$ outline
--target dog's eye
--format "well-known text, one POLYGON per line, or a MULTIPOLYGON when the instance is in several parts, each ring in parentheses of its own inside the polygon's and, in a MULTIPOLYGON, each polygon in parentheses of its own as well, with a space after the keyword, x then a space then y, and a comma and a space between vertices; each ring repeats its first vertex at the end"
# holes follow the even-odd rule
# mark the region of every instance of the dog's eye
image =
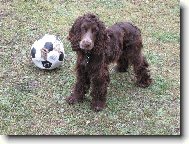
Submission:
POLYGON ((94 33, 99 31, 98 27, 93 27, 92 30, 93 34, 94 33))
POLYGON ((87 31, 87 27, 84 25, 85 26, 81 26, 81 30, 85 32, 87 31))

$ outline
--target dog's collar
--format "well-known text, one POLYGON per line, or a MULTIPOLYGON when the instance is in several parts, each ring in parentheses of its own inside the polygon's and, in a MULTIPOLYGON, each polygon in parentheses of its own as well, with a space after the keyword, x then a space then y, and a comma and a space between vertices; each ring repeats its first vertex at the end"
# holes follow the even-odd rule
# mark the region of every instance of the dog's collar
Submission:
POLYGON ((88 65, 91 55, 91 53, 90 52, 86 52, 85 55, 86 62, 88 65))
POLYGON ((89 62, 91 57, 91 53, 89 52, 85 52, 84 54, 84 58, 82 62, 82 65, 87 66, 87 65, 89 62))

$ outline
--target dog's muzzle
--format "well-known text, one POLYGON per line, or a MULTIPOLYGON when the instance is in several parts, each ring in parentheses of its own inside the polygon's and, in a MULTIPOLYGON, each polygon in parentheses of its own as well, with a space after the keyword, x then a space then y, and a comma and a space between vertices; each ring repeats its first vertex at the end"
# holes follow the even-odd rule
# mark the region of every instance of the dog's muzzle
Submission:
POLYGON ((94 45, 92 41, 93 40, 85 40, 85 39, 80 42, 80 47, 81 49, 90 50, 92 49, 94 45))

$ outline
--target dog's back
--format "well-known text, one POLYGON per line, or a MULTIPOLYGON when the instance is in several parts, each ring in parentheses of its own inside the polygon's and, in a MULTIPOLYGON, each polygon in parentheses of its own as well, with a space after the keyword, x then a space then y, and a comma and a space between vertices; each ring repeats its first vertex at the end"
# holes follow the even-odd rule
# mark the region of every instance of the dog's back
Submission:
POLYGON ((121 22, 117 23, 113 25, 109 28, 110 30, 114 31, 115 35, 116 34, 115 36, 120 38, 123 41, 123 45, 124 47, 127 46, 134 44, 137 42, 140 42, 141 40, 141 33, 140 29, 136 26, 135 27, 132 23, 128 22, 121 22))
POLYGON ((107 56, 109 60, 109 64, 111 62, 117 61, 122 52, 122 51, 126 51, 130 49, 132 46, 133 45, 140 45, 142 48, 142 44, 141 33, 140 29, 132 24, 133 23, 127 22, 120 22, 113 25, 106 29, 109 41, 108 39, 107 50, 107 56))

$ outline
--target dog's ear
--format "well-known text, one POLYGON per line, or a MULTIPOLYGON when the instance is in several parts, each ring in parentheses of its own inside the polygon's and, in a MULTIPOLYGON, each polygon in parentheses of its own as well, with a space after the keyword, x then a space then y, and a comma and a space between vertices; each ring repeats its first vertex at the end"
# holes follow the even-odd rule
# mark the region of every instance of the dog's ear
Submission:
POLYGON ((71 37, 75 35, 80 35, 81 31, 81 25, 84 18, 80 16, 80 17, 77 18, 73 24, 69 32, 69 37, 71 37))
POLYGON ((69 33, 67 37, 67 38, 70 42, 74 36, 77 35, 76 30, 77 29, 77 25, 76 21, 75 21, 69 31, 69 33))
POLYGON ((69 31, 69 33, 67 37, 67 41, 68 39, 71 43, 72 49, 74 51, 78 51, 80 49, 78 44, 81 38, 81 27, 82 19, 83 19, 82 17, 78 17, 73 24, 69 31))

